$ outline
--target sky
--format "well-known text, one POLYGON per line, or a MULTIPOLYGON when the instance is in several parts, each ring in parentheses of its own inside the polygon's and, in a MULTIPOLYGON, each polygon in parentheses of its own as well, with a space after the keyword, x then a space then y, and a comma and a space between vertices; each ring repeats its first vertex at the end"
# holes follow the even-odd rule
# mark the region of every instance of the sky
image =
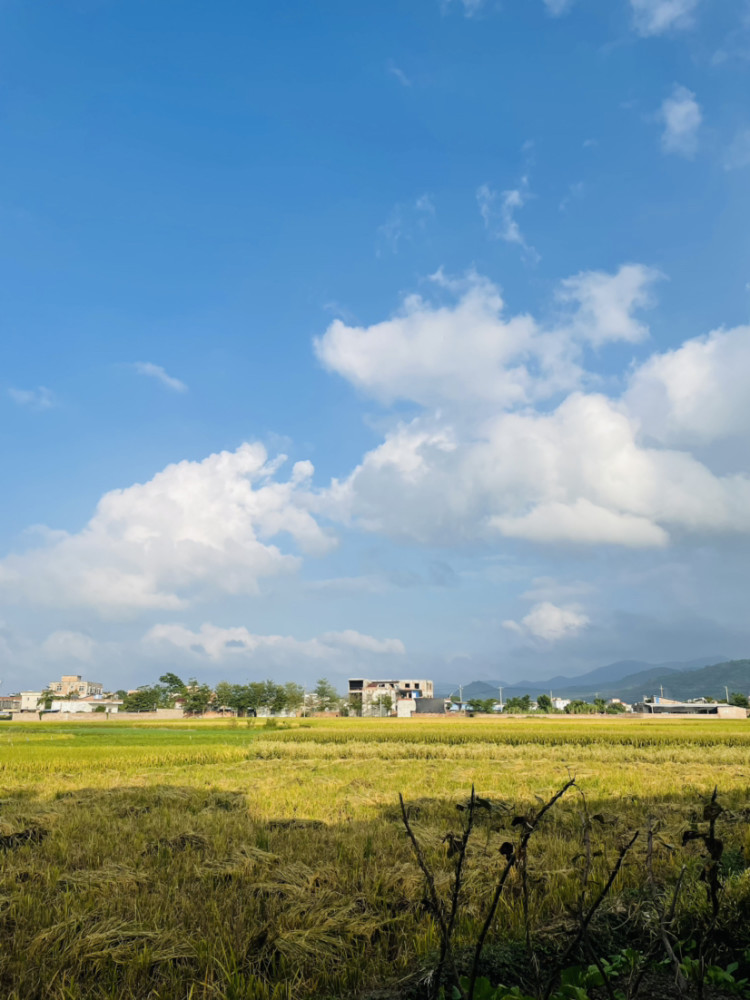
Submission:
POLYGON ((750 656, 747 567, 750 556, 750 16, 749 0, 386 0, 377 3, 199 0, 0 0, 0 437, 5 485, 0 494, 0 690, 37 689, 63 673, 79 673, 112 689, 150 683, 166 670, 208 681, 332 679, 343 691, 347 676, 429 677, 442 684, 573 675, 619 659, 667 660, 750 656))

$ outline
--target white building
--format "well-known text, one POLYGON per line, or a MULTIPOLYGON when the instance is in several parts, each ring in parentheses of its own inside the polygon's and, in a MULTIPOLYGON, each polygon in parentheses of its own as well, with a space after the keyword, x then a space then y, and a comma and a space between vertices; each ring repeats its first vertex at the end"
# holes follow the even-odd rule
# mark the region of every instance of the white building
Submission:
POLYGON ((36 711, 41 707, 40 703, 42 698, 42 691, 22 691, 20 694, 20 712, 36 711))
POLYGON ((421 698, 434 698, 433 681, 425 679, 394 679, 372 680, 364 678, 350 678, 349 683, 349 703, 364 716, 390 715, 397 712, 401 717, 412 714, 408 704, 399 707, 401 702, 414 702, 421 698))
POLYGON ((54 699, 51 703, 51 712, 77 713, 81 714, 104 710, 104 713, 117 713, 122 704, 121 700, 94 696, 80 699, 54 699))
POLYGON ((553 708, 559 711, 563 711, 570 703, 570 699, 566 699, 558 697, 552 697, 551 700, 553 708))

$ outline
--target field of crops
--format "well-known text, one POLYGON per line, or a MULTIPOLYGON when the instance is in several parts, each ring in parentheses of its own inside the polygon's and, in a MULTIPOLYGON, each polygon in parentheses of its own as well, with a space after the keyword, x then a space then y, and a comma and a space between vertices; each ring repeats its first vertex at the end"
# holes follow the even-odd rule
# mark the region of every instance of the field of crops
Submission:
MULTIPOLYGON (((0 727, 0 934, 0 995, 13 1000, 105 998, 177 1000, 275 1000, 311 997, 406 996, 433 959, 438 943, 434 922, 424 903, 424 883, 399 816, 398 793, 402 791, 440 892, 447 891, 452 864, 444 837, 460 830, 471 785, 493 805, 480 816, 467 858, 466 886, 458 923, 458 940, 474 940, 502 857, 497 848, 514 835, 513 817, 530 813, 573 774, 586 802, 575 788, 553 810, 535 835, 529 915, 525 924, 512 878, 490 935, 511 950, 531 924, 541 936, 560 926, 577 893, 576 860, 584 812, 597 817, 595 866, 606 873, 626 833, 659 822, 659 847, 653 863, 665 881, 684 864, 697 872, 702 862, 698 845, 680 846, 684 830, 699 828, 704 801, 718 785, 726 850, 736 871, 724 894, 740 914, 750 895, 750 873, 745 874, 742 850, 750 858, 750 723, 699 720, 483 719, 467 720, 303 720, 267 725, 260 721, 158 723, 19 723, 0 727)), ((617 878, 610 908, 637 906, 643 886, 643 834, 617 878)), ((699 906, 700 898, 686 893, 686 906, 699 906)))

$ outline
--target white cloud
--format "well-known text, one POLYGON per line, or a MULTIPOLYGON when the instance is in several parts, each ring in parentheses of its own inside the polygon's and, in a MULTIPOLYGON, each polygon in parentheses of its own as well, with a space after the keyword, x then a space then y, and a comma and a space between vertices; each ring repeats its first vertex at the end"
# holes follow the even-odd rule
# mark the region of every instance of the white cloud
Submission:
POLYGON ((661 34, 671 29, 683 29, 692 26, 694 12, 701 0, 630 0, 636 29, 640 34, 645 36, 661 34))
POLYGON ((525 256, 531 263, 536 263, 541 259, 536 250, 526 242, 514 214, 527 203, 530 197, 527 178, 523 177, 520 187, 516 189, 506 190, 499 194, 486 184, 481 185, 476 192, 477 203, 485 227, 490 237, 521 246, 525 256))
POLYGON ((622 265, 614 275, 596 271, 582 272, 561 282, 557 295, 559 301, 577 303, 577 309, 570 325, 581 338, 595 345, 600 345, 608 341, 638 342, 648 336, 648 327, 636 319, 633 314, 637 310, 650 307, 653 303, 651 286, 663 276, 655 269, 637 264, 622 265))
POLYGON ((275 658, 279 660, 299 657, 326 661, 338 656, 348 656, 359 653, 381 655, 404 656, 404 644, 398 639, 380 639, 352 630, 329 632, 308 640, 299 640, 290 636, 253 634, 245 627, 221 627, 205 622, 197 632, 181 624, 161 624, 153 626, 146 634, 143 641, 151 645, 167 644, 184 652, 218 661, 228 658, 275 658))
MULTIPOLYGON (((686 343, 680 350, 653 358, 631 372, 627 390, 620 400, 583 390, 595 380, 581 369, 580 344, 643 340, 648 331, 632 313, 650 303, 650 289, 659 272, 631 263, 611 275, 589 271, 561 283, 560 297, 571 310, 559 325, 546 329, 529 316, 505 318, 498 288, 476 275, 461 283, 438 276, 440 284, 457 297, 454 305, 436 307, 415 296, 401 315, 364 329, 333 324, 315 347, 325 364, 379 399, 408 399, 429 409, 411 420, 399 422, 347 477, 310 498, 311 508, 370 530, 431 545, 500 544, 502 537, 553 543, 663 548, 673 536, 688 533, 750 533, 750 478, 743 472, 719 475, 689 450, 692 441, 732 430, 740 434, 749 419, 744 387, 750 377, 750 352, 745 329, 686 343), (550 407, 550 396, 564 395, 550 407)), ((746 455, 738 450, 738 468, 746 470, 746 455)))
POLYGON ((491 519, 491 524, 507 537, 521 538, 537 542, 570 542, 590 544, 610 544, 636 548, 665 546, 668 541, 667 531, 642 516, 619 512, 597 505, 585 498, 579 498, 569 503, 554 501, 539 504, 527 514, 517 517, 499 516, 491 519))
POLYGON ((739 130, 735 135, 727 150, 724 159, 724 167, 728 170, 744 168, 750 166, 750 128, 745 128, 739 130))
POLYGON ((332 543, 298 499, 313 470, 309 462, 296 463, 289 480, 282 483, 273 478, 281 460, 268 463, 265 449, 259 444, 244 444, 234 452, 220 452, 198 462, 184 461, 167 467, 148 482, 105 493, 89 523, 78 533, 46 531, 46 544, 19 555, 9 555, 0 562, 0 592, 42 604, 87 606, 112 615, 154 608, 178 609, 197 595, 255 593, 261 578, 295 570, 300 558, 270 542, 279 536, 290 537, 302 551, 320 553, 332 543))
POLYGON ((688 340, 677 349, 653 356, 632 373, 624 400, 629 411, 638 419, 642 432, 664 444, 684 446, 707 443, 731 436, 750 434, 750 394, 747 387, 750 374, 750 325, 726 330, 717 330, 707 336, 688 340))
POLYGON ((38 410, 45 410, 51 408, 56 405, 55 397, 51 390, 43 386, 40 386, 32 390, 24 390, 13 388, 8 388, 8 394, 13 401, 19 405, 38 410))
POLYGON ((671 95, 662 102, 659 118, 665 124, 661 139, 662 149, 667 153, 675 153, 690 158, 694 156, 698 147, 698 133, 702 120, 702 114, 693 92, 681 85, 675 85, 671 95))
POLYGON ((649 329, 635 318, 635 312, 651 304, 650 288, 660 273, 641 265, 624 265, 612 276, 601 272, 583 272, 561 283, 557 299, 570 307, 557 325, 545 327, 528 315, 506 316, 502 294, 495 284, 473 272, 461 280, 447 278, 441 271, 433 276, 433 285, 454 297, 449 305, 435 304, 416 294, 407 297, 397 315, 368 327, 352 326, 336 319, 314 344, 317 356, 328 370, 337 372, 359 388, 387 402, 402 398, 427 406, 459 405, 464 409, 487 403, 504 408, 530 403, 579 386, 582 374, 579 363, 581 343, 601 344, 614 340, 637 341, 645 337, 649 329))
POLYGON ((509 413, 461 432, 424 417, 392 430, 380 446, 368 453, 346 481, 336 482, 318 500, 332 515, 351 520, 369 530, 434 545, 454 545, 476 540, 497 544, 502 537, 522 538, 542 543, 613 544, 629 547, 664 546, 671 531, 750 532, 750 479, 744 476, 716 476, 687 452, 641 446, 637 438, 637 425, 616 403, 603 396, 575 393, 549 413, 509 413))
POLYGON ((186 392, 188 388, 186 384, 180 380, 169 375, 163 367, 149 362, 137 362, 133 366, 138 373, 155 379, 171 390, 179 392, 186 392))
POLYGON ((540 639, 549 643, 575 636, 590 624, 590 619, 576 606, 558 606, 550 602, 546 601, 535 605, 518 623, 510 619, 503 622, 503 627, 533 639, 540 639))

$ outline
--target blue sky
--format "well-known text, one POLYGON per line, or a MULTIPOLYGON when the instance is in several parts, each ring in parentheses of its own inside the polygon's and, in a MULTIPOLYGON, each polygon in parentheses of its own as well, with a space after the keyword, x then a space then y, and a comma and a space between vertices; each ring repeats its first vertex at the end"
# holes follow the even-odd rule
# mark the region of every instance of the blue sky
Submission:
POLYGON ((0 2, 0 290, 3 302, 1 431, 7 487, 0 494, 0 644, 3 690, 43 684, 64 669, 123 687, 153 679, 165 666, 210 680, 417 673, 440 680, 538 677, 622 658, 672 659, 703 654, 748 655, 745 572, 750 524, 747 381, 750 374, 750 5, 744 0, 504 0, 258 4, 95 0, 29 3, 0 2))

